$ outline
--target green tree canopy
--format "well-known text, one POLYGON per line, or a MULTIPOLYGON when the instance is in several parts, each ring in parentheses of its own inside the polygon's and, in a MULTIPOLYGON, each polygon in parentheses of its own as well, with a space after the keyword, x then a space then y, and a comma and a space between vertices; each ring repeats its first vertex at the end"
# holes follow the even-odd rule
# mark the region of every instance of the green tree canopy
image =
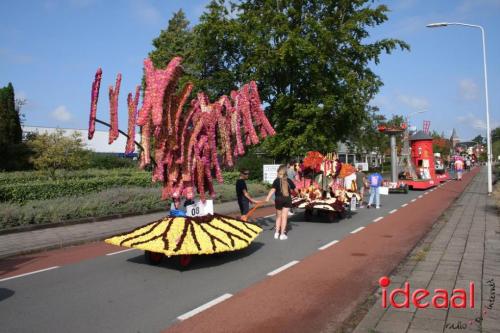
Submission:
MULTIPOLYGON (((198 25, 193 28, 189 38, 184 38, 187 57, 184 62, 185 67, 195 80, 196 88, 206 90, 213 99, 250 80, 256 80, 265 108, 278 134, 264 142, 264 149, 277 157, 302 155, 309 150, 333 150, 339 140, 345 140, 362 135, 364 126, 371 121, 371 108, 368 104, 378 91, 383 82, 372 70, 369 65, 379 63, 381 53, 391 53, 395 48, 410 49, 405 42, 394 39, 369 40, 369 30, 387 21, 388 8, 384 5, 374 5, 370 0, 244 0, 232 5, 226 0, 211 0, 198 25)), ((153 54, 173 55, 176 48, 176 43, 159 43, 157 38, 153 54)), ((169 22, 169 28, 160 35, 167 33, 172 25, 183 27, 180 31, 189 31, 186 24, 176 23, 177 12, 169 22)))
POLYGON ((10 82, 6 87, 0 88, 0 154, 2 157, 0 160, 0 170, 8 170, 17 169, 23 164, 21 160, 25 157, 25 152, 22 146, 22 132, 19 112, 21 108, 16 106, 15 94, 13 85, 10 82))
POLYGON ((30 137, 27 143, 33 152, 32 162, 35 168, 41 170, 46 170, 53 172, 57 169, 79 169, 88 165, 90 156, 90 152, 84 148, 80 134, 76 132, 71 136, 65 136, 63 130, 57 130, 57 132, 50 134, 35 134, 30 137))

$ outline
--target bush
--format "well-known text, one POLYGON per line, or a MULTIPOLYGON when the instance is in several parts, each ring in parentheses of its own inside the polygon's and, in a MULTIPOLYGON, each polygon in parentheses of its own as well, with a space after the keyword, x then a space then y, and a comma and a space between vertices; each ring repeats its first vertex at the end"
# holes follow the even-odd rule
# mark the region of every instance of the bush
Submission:
POLYGON ((24 183, 4 184, 0 186, 0 202, 12 202, 23 203, 30 200, 42 200, 74 195, 81 195, 87 193, 96 192, 115 187, 126 186, 131 186, 150 187, 155 185, 151 183, 150 175, 144 173, 129 177, 119 177, 115 176, 84 179, 70 179, 24 183))
MULTIPOLYGON (((161 192, 158 188, 128 187, 120 187, 83 195, 52 199, 27 201, 23 204, 15 203, 0 203, 0 229, 12 228, 23 225, 52 223, 83 218, 98 217, 104 217, 117 214, 146 213, 167 208, 168 203, 160 200, 161 192)), ((233 201, 236 197, 234 185, 223 184, 215 186, 217 194, 214 202, 233 201)), ((267 190, 263 184, 249 184, 249 192, 254 196, 263 195, 267 190)))
POLYGON ((89 168, 102 169, 127 168, 137 168, 137 161, 130 158, 125 157, 121 157, 113 154, 99 153, 92 152, 90 156, 89 168))
POLYGON ((236 164, 235 171, 237 172, 243 168, 248 169, 250 172, 249 179, 256 181, 262 181, 263 177, 263 164, 273 164, 273 160, 269 158, 261 157, 260 156, 250 153, 249 154, 239 159, 236 164))
POLYGON ((27 139, 27 144, 33 152, 32 160, 34 167, 38 170, 48 170, 53 173, 58 169, 80 169, 88 166, 90 154, 90 151, 85 149, 80 133, 75 132, 70 136, 65 136, 63 130, 58 130, 54 133, 33 134, 27 139))

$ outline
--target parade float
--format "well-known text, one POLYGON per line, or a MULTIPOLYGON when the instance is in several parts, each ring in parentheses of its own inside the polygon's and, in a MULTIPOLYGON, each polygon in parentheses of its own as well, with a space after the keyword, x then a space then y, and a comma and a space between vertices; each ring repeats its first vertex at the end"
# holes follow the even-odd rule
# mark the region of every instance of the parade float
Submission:
POLYGON ((413 190, 426 190, 439 184, 439 181, 436 175, 433 150, 432 145, 432 137, 423 131, 419 131, 409 138, 410 144, 410 149, 411 153, 407 168, 400 177, 401 181, 408 185, 409 188, 413 190))
POLYGON ((222 166, 233 166, 237 158, 245 154, 245 147, 259 143, 260 139, 276 134, 263 111, 256 83, 252 81, 244 85, 240 89, 211 102, 204 92, 200 92, 188 103, 194 88, 190 81, 180 88, 179 81, 183 73, 181 57, 174 57, 164 69, 155 68, 150 58, 144 61, 144 88, 142 104, 139 109, 140 87, 128 95, 128 133, 118 130, 118 100, 122 74, 118 74, 115 86, 109 86, 110 124, 96 118, 102 73, 101 68, 97 70, 92 86, 88 137, 92 140, 96 122, 109 127, 109 144, 113 143, 120 133, 127 137, 126 154, 133 153, 137 145, 140 149, 140 168, 152 167, 152 181, 163 183, 161 198, 170 202, 170 216, 105 240, 109 244, 144 250, 148 263, 157 264, 165 257, 177 258, 181 266, 188 266, 193 255, 210 254, 239 250, 249 246, 262 230, 259 226, 239 219, 214 213, 212 202, 207 197, 215 198, 214 182, 223 183, 222 166), (137 126, 140 130, 141 143, 134 141, 137 126))
POLYGON ((360 197, 356 188, 355 181, 351 180, 356 171, 354 167, 348 164, 344 164, 339 161, 335 153, 330 153, 324 156, 320 152, 314 151, 309 151, 304 159, 302 167, 302 178, 296 183, 297 187, 296 194, 292 199, 292 204, 294 208, 301 208, 306 210, 304 212, 306 220, 311 220, 315 209, 319 214, 324 213, 331 222, 336 221, 350 212, 350 203, 354 197, 359 203, 360 197))
POLYGON ((448 172, 447 172, 445 164, 443 158, 442 158, 440 153, 434 153, 434 159, 435 169, 436 179, 440 182, 444 182, 450 179, 448 172))

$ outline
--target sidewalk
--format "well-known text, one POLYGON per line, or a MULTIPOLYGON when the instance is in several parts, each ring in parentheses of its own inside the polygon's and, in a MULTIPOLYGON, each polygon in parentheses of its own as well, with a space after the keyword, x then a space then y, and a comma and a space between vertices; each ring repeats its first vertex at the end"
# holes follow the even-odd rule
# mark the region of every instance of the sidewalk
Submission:
MULTIPOLYGON (((391 306, 384 310, 381 305, 381 290, 373 297, 377 300, 354 331, 356 333, 419 333, 446 332, 500 332, 500 289, 495 290, 494 283, 500 283, 500 221, 493 199, 486 195, 486 173, 484 167, 455 203, 440 220, 419 246, 413 250, 406 262, 390 277, 391 281, 387 294, 395 288, 401 288, 406 281, 410 282, 411 292, 418 288, 426 288, 432 295, 425 300, 430 300, 436 288, 446 289, 450 294, 454 288, 463 288, 469 291, 469 281, 475 281, 475 309, 436 309, 432 308, 416 309, 410 302, 410 308, 397 309, 391 306), (490 305, 493 309, 486 309, 490 305)), ((401 302, 396 296, 396 302, 401 302)))
MULTIPOLYGON (((15 233, 0 235, 0 258, 8 257, 68 246, 81 244, 94 241, 102 240, 111 236, 128 231, 140 226, 160 219, 166 216, 167 212, 155 213, 108 220, 104 221, 78 224, 15 233)), ((226 215, 239 212, 237 201, 233 201, 214 205, 214 209, 217 213, 226 215)), ((262 197, 255 200, 263 200, 266 198, 262 197)))

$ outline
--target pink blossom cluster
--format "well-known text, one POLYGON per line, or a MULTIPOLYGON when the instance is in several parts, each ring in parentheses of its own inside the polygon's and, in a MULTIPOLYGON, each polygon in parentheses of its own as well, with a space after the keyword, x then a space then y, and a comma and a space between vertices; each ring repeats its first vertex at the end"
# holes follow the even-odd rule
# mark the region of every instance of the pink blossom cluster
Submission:
POLYGON ((111 125, 109 133, 109 144, 113 143, 117 139, 119 135, 118 122, 118 100, 121 82, 121 75, 122 74, 118 73, 116 81, 115 87, 109 85, 109 93, 110 115, 110 125, 111 125))
POLYGON ((135 150, 135 129, 137 120, 137 116, 138 104, 140 96, 140 85, 136 85, 135 97, 132 97, 132 93, 129 93, 127 98, 128 112, 128 137, 126 146, 125 150, 125 154, 132 154, 135 150))
POLYGON ((94 80, 92 84, 91 95, 91 106, 89 122, 88 139, 92 139, 95 132, 95 122, 97 110, 97 106, 99 94, 100 86, 102 75, 102 69, 98 68, 96 72, 94 80))
MULTIPOLYGON (((231 92, 230 97, 224 95, 212 103, 204 92, 200 92, 188 103, 189 97, 193 91, 193 84, 189 82, 179 89, 179 80, 182 74, 181 57, 174 57, 164 69, 156 69, 150 59, 144 60, 144 69, 146 86, 143 101, 135 123, 141 127, 141 142, 144 149, 141 153, 140 167, 144 167, 151 163, 151 148, 156 162, 151 180, 163 182, 162 199, 172 199, 177 202, 181 197, 192 199, 197 191, 204 202, 207 191, 211 197, 215 196, 213 177, 219 182, 223 182, 221 165, 232 166, 237 158, 245 154, 245 146, 257 144, 260 140, 275 133, 262 108, 257 86, 254 81, 242 86, 240 90, 231 92)), ((136 98, 129 97, 129 136, 133 139, 134 129, 134 120, 137 114, 138 90, 136 90, 136 98)), ((133 145, 127 142, 127 152, 131 152, 133 145)), ((112 127, 115 114, 112 107, 112 127)), ((119 90, 119 80, 117 86, 119 90)))

